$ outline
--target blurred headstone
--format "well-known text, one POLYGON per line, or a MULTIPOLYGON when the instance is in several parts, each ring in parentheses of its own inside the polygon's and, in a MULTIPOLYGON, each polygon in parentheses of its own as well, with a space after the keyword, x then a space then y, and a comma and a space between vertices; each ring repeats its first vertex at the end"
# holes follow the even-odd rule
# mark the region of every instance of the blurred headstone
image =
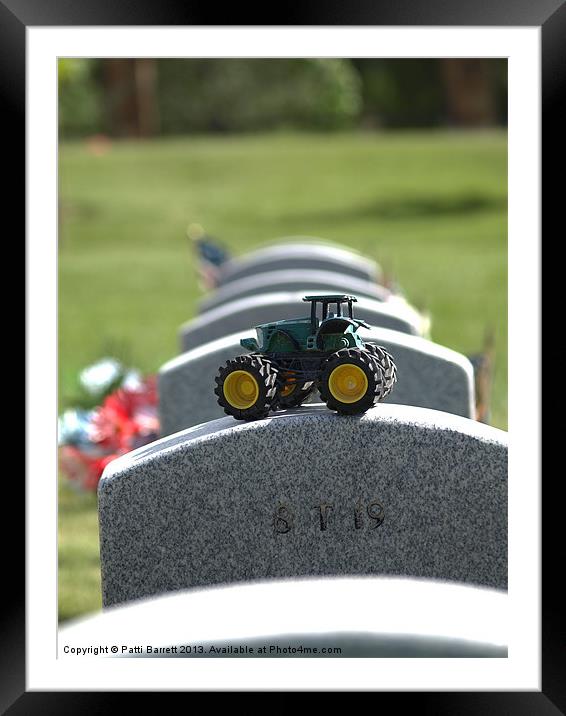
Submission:
MULTIPOLYGON (((255 326, 280 320, 306 316, 307 310, 302 300, 309 290, 298 293, 286 292, 268 293, 239 299, 201 314, 182 325, 179 332, 182 352, 190 350, 203 344, 242 330, 251 330, 255 326)), ((361 296, 356 304, 356 317, 362 319, 371 325, 390 329, 415 335, 424 335, 428 329, 427 320, 412 307, 402 301, 379 302, 361 296)))
POLYGON ((381 283, 382 270, 376 262, 353 251, 334 244, 328 244, 305 237, 303 242, 288 241, 264 247, 232 259, 224 264, 220 273, 219 286, 248 277, 271 271, 293 270, 297 269, 338 272, 345 276, 350 276, 375 283, 381 283))
MULTIPOLYGON (((470 418, 475 417, 473 368, 468 359, 461 354, 422 338, 382 328, 360 329, 359 333, 364 341, 375 343, 386 348, 394 358, 400 379, 384 402, 411 405, 445 411, 470 418)), ((229 359, 248 352, 240 345, 240 340, 256 334, 252 331, 243 331, 200 346, 169 361, 161 368, 158 378, 159 406, 161 435, 167 435, 224 415, 213 391, 219 368, 229 359)), ((316 390, 310 402, 318 402, 320 398, 316 390)))
POLYGON ((285 270, 269 271, 237 280, 226 284, 203 299, 199 302, 199 309, 201 313, 245 297, 274 292, 299 292, 303 290, 305 294, 328 293, 346 293, 369 298, 377 301, 404 300, 395 296, 388 290, 376 283, 335 272, 306 269, 287 269, 285 270))

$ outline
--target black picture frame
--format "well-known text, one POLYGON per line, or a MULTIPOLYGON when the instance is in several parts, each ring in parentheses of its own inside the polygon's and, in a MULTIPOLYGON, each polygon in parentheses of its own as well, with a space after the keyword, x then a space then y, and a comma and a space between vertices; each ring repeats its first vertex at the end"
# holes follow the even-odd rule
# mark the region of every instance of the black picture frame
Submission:
MULTIPOLYGON (((0 0, 0 92, 2 96, 4 139, 15 154, 7 182, 4 212, 12 213, 15 227, 25 215, 25 136, 25 98, 26 26, 151 25, 324 25, 469 26, 536 26, 541 28, 542 58, 542 150, 544 226, 562 226, 557 217, 563 203, 562 139, 565 110, 564 76, 566 64, 566 6, 563 0, 539 0, 533 4, 514 0, 491 0, 490 4, 459 0, 398 0, 391 2, 365 0, 294 3, 282 13, 257 12, 257 7, 234 4, 221 9, 202 3, 161 0, 154 4, 148 0, 103 2, 96 0, 0 0)), ((561 575, 559 553, 554 561, 551 550, 561 548, 561 521, 556 513, 560 506, 555 491, 562 478, 559 469, 545 485, 543 502, 542 649, 542 690, 538 692, 488 692, 398 693, 408 707, 411 701, 421 713, 450 714, 556 714, 566 712, 564 650, 566 643, 562 604, 564 600, 558 581, 561 575)), ((0 613, 0 710, 16 715, 102 712, 116 699, 131 708, 131 695, 117 693, 27 692, 25 682, 25 591, 24 587, 25 541, 22 527, 17 528, 18 541, 6 520, 2 521, 9 532, 4 538, 4 575, 10 575, 3 591, 7 599, 0 613)), ((13 479, 4 483, 4 503, 25 506, 23 480, 13 479)), ((559 300, 557 292, 561 283, 558 277, 548 290, 549 303, 559 300)), ((162 694, 143 694, 146 707, 162 694)), ((552 445, 558 426, 549 426, 548 443, 552 445)), ((382 709, 391 694, 380 694, 378 703, 382 709)), ((549 351, 548 361, 560 355, 555 347, 549 351)))

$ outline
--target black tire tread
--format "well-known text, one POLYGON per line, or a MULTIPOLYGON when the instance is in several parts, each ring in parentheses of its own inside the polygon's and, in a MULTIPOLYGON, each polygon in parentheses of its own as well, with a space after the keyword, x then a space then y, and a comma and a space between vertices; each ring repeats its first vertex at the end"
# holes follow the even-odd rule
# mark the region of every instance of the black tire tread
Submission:
POLYGON ((385 384, 385 392, 382 399, 389 395, 398 379, 397 374, 397 367, 392 356, 384 347, 371 343, 365 343, 364 346, 373 356, 378 362, 382 370, 385 384))
POLYGON ((249 421, 264 418, 275 407, 278 382, 278 371, 276 365, 268 358, 259 354, 245 354, 228 360, 224 366, 220 367, 218 375, 215 377, 216 387, 214 391, 217 397, 217 401, 227 415, 233 416, 235 419, 249 421), (260 382, 260 395, 256 405, 244 410, 238 410, 229 405, 224 396, 222 386, 227 375, 235 370, 243 369, 249 369, 260 382))
POLYGON ((383 399, 386 388, 381 367, 371 352, 358 348, 344 348, 332 354, 323 365, 318 387, 322 401, 326 403, 327 407, 341 414, 350 415, 362 413, 383 399), (331 393, 328 387, 328 378, 333 370, 342 362, 351 362, 365 369, 369 384, 368 389, 364 397, 355 403, 347 404, 337 401, 331 393))

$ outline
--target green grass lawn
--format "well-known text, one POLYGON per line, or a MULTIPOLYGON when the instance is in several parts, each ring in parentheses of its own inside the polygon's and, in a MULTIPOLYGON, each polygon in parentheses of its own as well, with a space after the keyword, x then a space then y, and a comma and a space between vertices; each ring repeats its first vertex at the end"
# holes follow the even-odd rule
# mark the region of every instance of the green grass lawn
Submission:
MULTIPOLYGON (((59 343, 59 384, 61 409, 73 404, 78 370, 103 355, 116 355, 147 372, 155 372, 161 364, 178 353, 177 327, 194 314, 199 291, 185 233, 188 222, 199 222, 237 254, 280 236, 312 235, 344 243, 378 260, 387 271, 395 275, 410 301, 432 314, 432 339, 469 355, 482 347, 486 329, 493 329, 496 339, 496 370, 492 409, 492 425, 507 429, 507 139, 505 133, 401 132, 366 134, 278 134, 114 143, 105 155, 90 154, 85 143, 62 144, 60 148, 59 343)), ((59 511, 59 599, 61 620, 100 608, 96 497, 77 494, 61 481, 59 511)))

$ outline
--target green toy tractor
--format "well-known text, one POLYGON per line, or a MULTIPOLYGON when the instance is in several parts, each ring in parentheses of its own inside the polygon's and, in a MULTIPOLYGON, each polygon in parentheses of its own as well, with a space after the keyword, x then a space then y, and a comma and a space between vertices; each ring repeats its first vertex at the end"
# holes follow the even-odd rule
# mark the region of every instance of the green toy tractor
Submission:
POLYGON ((253 420, 265 417, 270 411, 300 406, 314 390, 318 390, 321 398, 330 410, 349 415, 363 413, 390 393, 397 379, 396 367, 392 357, 384 348, 371 343, 365 343, 357 333, 360 327, 370 328, 364 321, 353 318, 353 303, 358 300, 352 295, 318 295, 306 297, 302 300, 311 303, 310 317, 283 320, 257 326, 257 338, 241 339, 241 345, 252 352, 229 360, 218 371, 215 391, 219 404, 227 414, 241 420, 253 420), (343 311, 343 305, 347 305, 347 316, 343 311), (332 314, 329 309, 335 306, 337 310, 332 314), (316 314, 320 305, 321 317, 316 314))

